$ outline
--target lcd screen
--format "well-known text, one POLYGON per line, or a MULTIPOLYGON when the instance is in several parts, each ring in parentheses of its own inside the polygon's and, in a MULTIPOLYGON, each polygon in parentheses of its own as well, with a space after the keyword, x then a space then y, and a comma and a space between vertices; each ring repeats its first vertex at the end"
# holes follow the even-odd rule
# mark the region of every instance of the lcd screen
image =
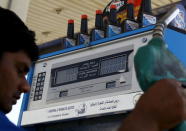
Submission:
POLYGON ((77 66, 76 68, 72 68, 64 70, 61 70, 56 72, 56 82, 54 83, 59 84, 69 82, 77 80, 78 70, 77 66))
POLYGON ((79 82, 89 80, 107 76, 112 75, 119 73, 121 73, 120 70, 122 70, 122 72, 127 72, 128 70, 128 58, 129 54, 133 51, 126 51, 128 52, 123 52, 102 57, 94 59, 88 60, 73 64, 65 66, 57 67, 59 68, 52 69, 51 87, 55 87, 67 84, 71 84, 75 82, 79 82))
POLYGON ((101 68, 100 75, 104 75, 117 72, 120 70, 124 70, 125 72, 126 68, 126 61, 127 63, 126 55, 124 55, 120 56, 118 58, 118 56, 114 58, 110 58, 102 61, 101 64, 101 68))

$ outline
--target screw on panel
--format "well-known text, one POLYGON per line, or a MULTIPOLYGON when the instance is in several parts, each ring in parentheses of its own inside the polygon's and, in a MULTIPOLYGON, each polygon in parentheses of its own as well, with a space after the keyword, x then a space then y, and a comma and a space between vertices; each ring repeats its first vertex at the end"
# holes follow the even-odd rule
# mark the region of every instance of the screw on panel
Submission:
POLYGON ((43 67, 46 67, 47 65, 47 63, 43 63, 43 67))
POLYGON ((145 43, 146 43, 148 39, 145 37, 143 39, 142 37, 142 42, 145 43))

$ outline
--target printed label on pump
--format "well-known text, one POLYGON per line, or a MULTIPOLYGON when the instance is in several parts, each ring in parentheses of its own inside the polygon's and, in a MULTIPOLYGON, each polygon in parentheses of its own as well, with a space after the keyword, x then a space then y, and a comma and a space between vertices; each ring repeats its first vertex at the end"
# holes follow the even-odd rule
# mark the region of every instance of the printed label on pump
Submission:
POLYGON ((96 29, 95 29, 92 34, 92 41, 94 41, 99 40, 104 38, 104 31, 96 29))
POLYGON ((67 38, 65 38, 65 40, 64 44, 65 48, 69 48, 75 46, 75 40, 67 38))
POLYGON ((154 16, 147 14, 143 14, 143 23, 142 21, 143 25, 144 26, 148 26, 149 25, 156 24, 157 20, 158 19, 154 16))
POLYGON ((107 31, 107 37, 109 37, 117 35, 121 33, 121 28, 113 25, 109 25, 107 31))
POLYGON ((139 24, 136 22, 130 20, 126 20, 126 31, 131 31, 139 28, 139 24))
POLYGON ((90 37, 89 36, 84 34, 80 34, 80 44, 89 44, 90 40, 90 37))

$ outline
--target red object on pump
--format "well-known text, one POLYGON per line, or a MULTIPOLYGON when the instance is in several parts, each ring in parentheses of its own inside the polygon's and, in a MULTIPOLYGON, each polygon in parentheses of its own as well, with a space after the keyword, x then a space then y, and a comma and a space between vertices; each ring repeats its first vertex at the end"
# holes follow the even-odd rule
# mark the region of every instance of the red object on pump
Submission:
POLYGON ((70 19, 69 21, 68 19, 68 24, 70 24, 74 23, 74 20, 70 19))
POLYGON ((87 19, 88 17, 88 16, 84 14, 85 15, 81 15, 81 19, 87 19))

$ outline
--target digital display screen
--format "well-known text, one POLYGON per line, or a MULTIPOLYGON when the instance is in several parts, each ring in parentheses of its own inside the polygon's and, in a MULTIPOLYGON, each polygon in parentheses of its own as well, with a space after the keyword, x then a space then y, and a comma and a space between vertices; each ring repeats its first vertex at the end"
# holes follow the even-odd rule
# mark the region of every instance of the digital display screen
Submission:
POLYGON ((56 84, 64 83, 77 80, 78 68, 76 67, 77 68, 72 68, 64 70, 58 71, 56 73, 56 84))
POLYGON ((122 56, 110 59, 103 60, 101 63, 101 70, 100 74, 103 75, 112 73, 117 72, 120 70, 126 70, 126 55, 125 55, 123 56, 122 56))
POLYGON ((54 69, 52 69, 51 86, 52 87, 56 87, 58 86, 72 83, 77 82, 93 79, 106 76, 116 74, 121 72, 118 71, 122 70, 125 72, 129 71, 128 70, 128 58, 129 54, 133 51, 128 51, 126 52, 120 53, 107 56, 95 59, 93 59, 70 65, 56 68, 54 69))

